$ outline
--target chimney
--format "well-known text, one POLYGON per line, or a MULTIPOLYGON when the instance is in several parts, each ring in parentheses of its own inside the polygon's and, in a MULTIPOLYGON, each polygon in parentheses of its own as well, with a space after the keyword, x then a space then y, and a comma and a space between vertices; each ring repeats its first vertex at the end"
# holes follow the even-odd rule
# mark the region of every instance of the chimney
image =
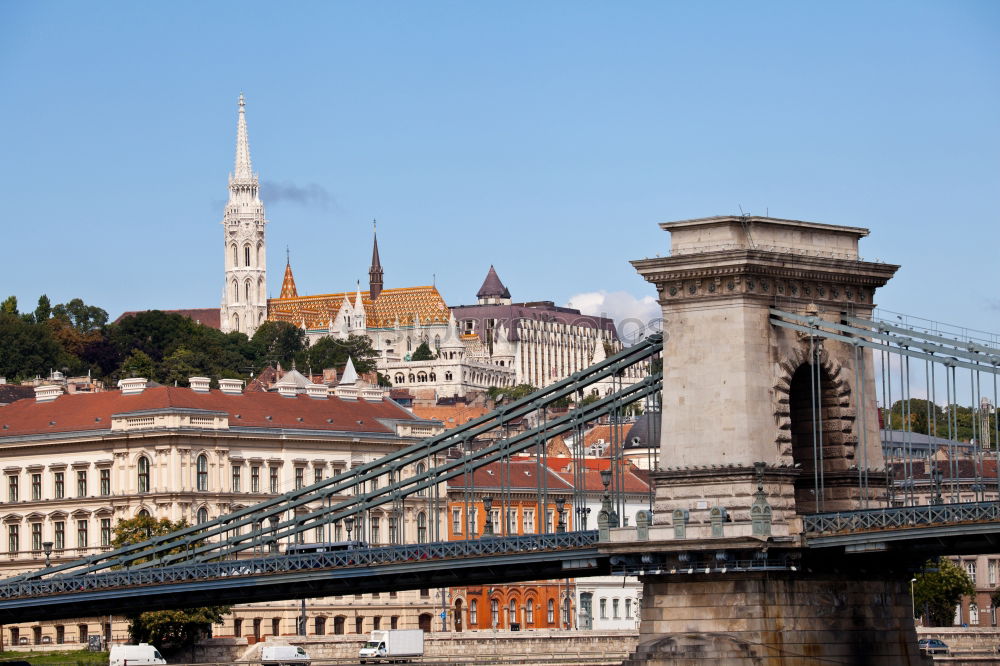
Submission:
POLYGON ((238 379, 220 379, 219 382, 220 389, 224 394, 235 395, 242 394, 243 386, 243 381, 238 379))
POLYGON ((201 393, 207 393, 210 389, 210 378, 204 377, 189 377, 189 386, 193 391, 201 393))
POLYGON ((118 381, 118 387, 121 389, 122 395, 133 395, 142 393, 146 387, 148 379, 144 378, 129 378, 127 379, 122 379, 118 381))
POLYGON ((306 393, 309 397, 317 399, 327 399, 329 395, 329 387, 324 384, 308 384, 306 387, 306 393))
POLYGON ((34 388, 36 398, 36 402, 51 402, 64 393, 62 389, 59 385, 41 385, 34 388))
POLYGON ((286 397, 295 397, 297 393, 295 385, 287 384, 285 385, 279 385, 278 390, 279 395, 286 397))

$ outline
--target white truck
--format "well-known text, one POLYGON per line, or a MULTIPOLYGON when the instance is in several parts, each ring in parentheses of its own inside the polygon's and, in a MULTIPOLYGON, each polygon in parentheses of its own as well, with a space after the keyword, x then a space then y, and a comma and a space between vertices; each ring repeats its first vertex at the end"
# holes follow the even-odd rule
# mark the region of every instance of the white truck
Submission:
POLYGON ((361 649, 359 655, 361 663, 386 661, 393 662, 402 662, 409 661, 409 658, 422 656, 424 651, 424 631, 420 629, 414 630, 373 630, 369 640, 361 649))
POLYGON ((265 666, 306 666, 311 663, 311 659, 304 649, 298 646, 286 645, 265 645, 261 650, 261 664, 265 666))
POLYGON ((137 645, 115 645, 111 647, 109 658, 109 666, 139 666, 167 664, 165 660, 154 646, 144 643, 140 643, 137 645))

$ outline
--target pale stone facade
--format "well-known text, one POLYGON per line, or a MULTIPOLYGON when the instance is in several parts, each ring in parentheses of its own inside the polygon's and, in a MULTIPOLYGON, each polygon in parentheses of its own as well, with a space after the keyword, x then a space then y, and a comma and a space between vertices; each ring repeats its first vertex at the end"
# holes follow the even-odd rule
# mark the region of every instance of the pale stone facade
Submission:
MULTIPOLYGON (((147 387, 142 379, 124 380, 121 391, 68 395, 40 385, 37 397, 0 407, 0 443, 4 450, 0 491, 0 576, 5 577, 44 566, 43 543, 53 543, 52 564, 109 551, 115 523, 145 512, 154 517, 198 523, 331 476, 373 460, 442 430, 440 422, 423 420, 359 385, 339 386, 333 395, 305 389, 290 394, 242 392, 239 381, 226 382, 221 390, 209 390, 207 379, 192 378, 192 388, 147 387)), ((422 616, 432 617, 439 602, 431 592, 412 591, 307 601, 308 634, 365 633, 373 628, 416 627, 422 616)), ((432 538, 438 510, 429 494, 405 500, 401 517, 379 509, 369 512, 351 537, 373 543, 416 542, 432 538)), ((217 636, 238 634, 249 637, 295 633, 300 610, 298 601, 240 605, 214 632, 217 636)), ((90 634, 108 633, 107 617, 5 626, 6 642, 73 643, 90 634)), ((346 531, 335 525, 308 533, 307 541, 346 540, 346 531)), ((113 636, 124 640, 124 622, 115 617, 113 636)))
POLYGON ((239 331, 251 336, 267 316, 266 251, 265 236, 266 220, 262 201, 260 200, 258 176, 252 170, 245 116, 245 102, 241 93, 239 100, 237 139, 234 171, 229 178, 229 197, 223 217, 225 278, 220 313, 220 324, 222 332, 239 331))

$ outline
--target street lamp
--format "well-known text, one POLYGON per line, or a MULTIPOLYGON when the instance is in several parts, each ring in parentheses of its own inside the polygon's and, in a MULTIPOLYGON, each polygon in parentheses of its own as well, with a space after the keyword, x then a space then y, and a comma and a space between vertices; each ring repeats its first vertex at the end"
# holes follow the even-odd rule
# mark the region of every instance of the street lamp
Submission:
POLYGON ((347 540, 349 543, 352 539, 351 534, 354 524, 355 520, 353 516, 349 516, 345 518, 345 524, 347 535, 347 540))
POLYGON ((485 495, 482 499, 485 512, 485 523, 483 535, 485 537, 490 537, 494 536, 494 530, 492 522, 492 505, 493 499, 491 495, 485 495))
POLYGON ((591 508, 587 507, 578 507, 576 511, 578 515, 578 529, 587 530, 588 526, 588 516, 591 512, 591 508))
POLYGON ((558 521, 556 527, 556 533, 566 533, 565 508, 566 501, 564 497, 560 496, 555 499, 556 508, 558 515, 558 521))
POLYGON ((911 602, 911 616, 916 618, 915 611, 914 589, 914 585, 917 580, 915 577, 910 580, 911 602))
POLYGON ((51 555, 53 548, 53 542, 49 541, 46 541, 42 543, 45 559, 45 567, 48 568, 50 567, 50 561, 51 555))

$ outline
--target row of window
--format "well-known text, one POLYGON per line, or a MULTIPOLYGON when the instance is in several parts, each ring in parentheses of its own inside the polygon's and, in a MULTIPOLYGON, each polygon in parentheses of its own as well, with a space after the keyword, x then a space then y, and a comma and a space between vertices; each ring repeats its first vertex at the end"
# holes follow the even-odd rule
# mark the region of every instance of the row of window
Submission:
MULTIPOLYGON (((54 471, 52 479, 52 491, 54 499, 63 499, 69 496, 67 485, 67 471, 54 471)), ((7 498, 9 502, 18 502, 22 500, 21 479, 20 474, 12 473, 7 475, 7 498)), ((30 499, 36 501, 43 499, 43 476, 41 472, 33 472, 28 476, 30 499)), ((75 497, 86 497, 89 493, 88 485, 89 479, 89 470, 75 470, 75 497)), ((99 473, 99 495, 106 496, 111 495, 111 468, 100 468, 99 473)), ((148 460, 146 470, 146 477, 148 482, 148 460)))
MULTIPOLYGON (((334 635, 341 635, 346 633, 347 617, 338 615, 332 618, 320 616, 314 617, 312 623, 312 634, 317 635, 326 635, 331 628, 334 635), (329 619, 332 619, 332 627, 329 626, 329 619)), ((262 637, 263 623, 263 618, 253 618, 247 636, 252 636, 259 641, 262 637)), ((234 618, 234 637, 243 637, 245 629, 245 620, 241 618, 234 618)), ((365 617, 360 615, 353 618, 354 628, 354 633, 361 634, 366 632, 364 628, 365 617)), ((281 635, 281 618, 270 618, 271 635, 276 636, 281 635)), ((383 628, 383 617, 375 615, 371 617, 371 629, 376 631, 383 628)), ((389 629, 396 630, 399 626, 399 616, 389 616, 389 629)))
MULTIPOLYGON (((244 247, 244 260, 243 264, 246 268, 251 266, 251 260, 253 253, 250 245, 247 243, 244 247)), ((232 264, 234 268, 240 266, 238 248, 236 244, 231 244, 232 256, 232 264)), ((256 253, 257 265, 262 267, 264 265, 263 256, 264 249, 263 244, 258 244, 256 253)))
MULTIPOLYGON (((68 523, 64 520, 57 520, 52 522, 52 531, 53 549, 58 552, 69 547, 82 548, 87 548, 92 545, 89 519, 79 519, 68 523), (67 528, 75 528, 75 540, 71 546, 67 541, 67 528)), ((28 527, 28 540, 27 544, 22 544, 22 525, 13 523, 7 525, 7 538, 8 553, 13 556, 21 551, 22 545, 30 545, 29 550, 39 554, 43 549, 43 524, 39 522, 31 522, 28 527)), ((103 547, 110 547, 112 540, 112 526, 110 518, 99 518, 99 545, 103 547)))
MULTIPOLYGON (((506 609, 508 624, 518 623, 518 612, 522 610, 525 624, 530 626, 535 623, 534 611, 536 606, 535 599, 529 597, 523 607, 519 607, 515 599, 511 599, 506 609)), ((490 599, 490 615, 491 627, 495 628, 500 626, 500 601, 496 599, 490 599)), ((558 611, 554 599, 548 599, 546 607, 546 622, 550 625, 557 623, 558 611)), ((478 600, 472 599, 469 603, 469 623, 472 628, 479 625, 479 608, 478 600)))
MULTIPOLYGON (((506 521, 501 524, 501 509, 491 509, 490 516, 494 533, 515 534, 530 534, 535 532, 535 509, 531 508, 508 508, 505 513, 506 521)), ((469 535, 477 535, 479 510, 477 506, 469 506, 466 515, 465 527, 469 535)), ((463 522, 462 517, 464 510, 460 508, 452 508, 451 523, 452 533, 458 535, 463 533, 463 522)), ((556 510, 550 509, 546 514, 545 533, 553 533, 556 519, 556 510)), ((569 520, 567 516, 564 520, 569 520)))
MULTIPOLYGON (((1000 560, 990 558, 987 562, 987 585, 990 587, 996 587, 998 582, 998 570, 1000 570, 1000 560)), ((961 564, 972 581, 976 584, 977 566, 977 561, 974 559, 961 560, 961 564)))

